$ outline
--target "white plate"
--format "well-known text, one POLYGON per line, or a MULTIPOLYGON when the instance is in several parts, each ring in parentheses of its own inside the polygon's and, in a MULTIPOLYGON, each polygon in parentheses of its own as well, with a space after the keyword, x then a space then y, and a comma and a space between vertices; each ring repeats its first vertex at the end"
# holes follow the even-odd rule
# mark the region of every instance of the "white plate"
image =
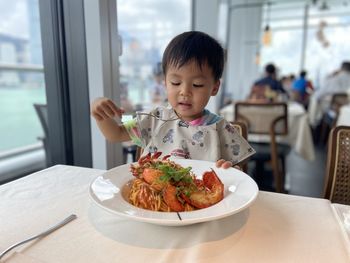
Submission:
POLYGON ((133 179, 130 169, 130 164, 122 165, 107 171, 106 173, 98 177, 91 183, 89 192, 92 199, 102 208, 117 215, 129 218, 134 220, 161 225, 176 226, 186 225, 219 219, 236 213, 248 207, 256 199, 258 192, 258 188, 255 182, 246 174, 234 168, 224 169, 215 167, 215 163, 211 162, 181 159, 176 159, 175 161, 184 167, 191 166, 196 177, 200 178, 205 171, 210 171, 211 167, 217 173, 224 185, 224 199, 211 207, 189 212, 180 212, 181 221, 176 212, 156 212, 139 208, 132 205, 122 197, 122 188, 129 180, 133 179))

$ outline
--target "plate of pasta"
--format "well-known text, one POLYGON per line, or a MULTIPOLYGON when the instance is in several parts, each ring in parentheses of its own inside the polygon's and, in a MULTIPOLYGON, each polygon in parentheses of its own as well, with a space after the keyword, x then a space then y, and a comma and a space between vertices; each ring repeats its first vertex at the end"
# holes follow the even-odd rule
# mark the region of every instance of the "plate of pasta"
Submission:
POLYGON ((102 175, 97 177, 90 185, 89 192, 91 198, 98 206, 116 215, 142 222, 170 226, 180 226, 215 220, 229 216, 239 212, 251 205, 255 200, 258 194, 258 187, 250 176, 234 168, 225 169, 216 167, 215 162, 183 159, 170 159, 166 156, 161 158, 161 153, 143 156, 137 163, 122 165, 109 170, 102 175))

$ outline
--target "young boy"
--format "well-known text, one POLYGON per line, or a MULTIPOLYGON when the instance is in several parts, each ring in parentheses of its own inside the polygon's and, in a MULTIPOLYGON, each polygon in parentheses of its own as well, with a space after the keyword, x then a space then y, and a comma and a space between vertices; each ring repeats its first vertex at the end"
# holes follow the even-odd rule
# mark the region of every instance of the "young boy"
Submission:
POLYGON ((176 36, 168 45, 163 55, 162 63, 169 105, 165 107, 159 107, 148 113, 139 113, 134 120, 120 125, 113 119, 116 115, 120 118, 124 111, 107 98, 99 98, 94 101, 91 108, 91 112, 104 136, 111 142, 119 142, 131 140, 136 144, 144 149, 143 155, 149 152, 161 151, 165 155, 169 154, 175 157, 204 160, 215 161, 218 167, 228 168, 244 160, 255 152, 230 124, 221 117, 208 111, 205 108, 211 96, 215 96, 218 92, 224 65, 224 50, 217 41, 205 33, 194 31, 189 31, 176 36))

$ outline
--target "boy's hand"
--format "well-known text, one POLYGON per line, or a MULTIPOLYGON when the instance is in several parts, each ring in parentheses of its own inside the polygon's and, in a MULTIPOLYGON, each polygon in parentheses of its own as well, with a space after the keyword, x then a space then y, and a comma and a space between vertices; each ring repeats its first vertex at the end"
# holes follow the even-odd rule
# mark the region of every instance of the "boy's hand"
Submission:
POLYGON ((219 169, 220 167, 226 169, 230 168, 233 165, 231 161, 227 161, 223 159, 221 159, 217 161, 216 164, 216 165, 219 169))
POLYGON ((99 98, 95 100, 94 100, 91 106, 91 115, 98 121, 100 121, 112 118, 116 116, 116 115, 120 118, 125 111, 121 108, 117 107, 113 101, 107 98, 99 98))

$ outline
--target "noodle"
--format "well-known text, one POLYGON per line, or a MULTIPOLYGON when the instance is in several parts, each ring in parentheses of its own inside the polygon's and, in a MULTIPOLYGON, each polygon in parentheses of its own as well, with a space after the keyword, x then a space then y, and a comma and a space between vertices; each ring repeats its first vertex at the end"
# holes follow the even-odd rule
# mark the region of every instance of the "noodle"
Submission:
POLYGON ((157 191, 151 186, 140 179, 134 179, 132 182, 129 198, 130 203, 134 205, 135 206, 155 211, 162 211, 169 212, 170 210, 169 206, 165 203, 162 197, 161 192, 157 191))
POLYGON ((195 175, 191 171, 191 167, 185 168, 175 162, 168 160, 162 160, 149 158, 136 164, 131 164, 131 172, 136 178, 130 182, 130 189, 128 198, 130 203, 135 206, 141 208, 154 211, 168 212, 175 211, 191 211, 210 206, 222 200, 223 196, 223 185, 213 170, 208 173, 212 185, 214 181, 215 187, 211 190, 205 187, 204 181, 200 179, 196 179, 195 175))

